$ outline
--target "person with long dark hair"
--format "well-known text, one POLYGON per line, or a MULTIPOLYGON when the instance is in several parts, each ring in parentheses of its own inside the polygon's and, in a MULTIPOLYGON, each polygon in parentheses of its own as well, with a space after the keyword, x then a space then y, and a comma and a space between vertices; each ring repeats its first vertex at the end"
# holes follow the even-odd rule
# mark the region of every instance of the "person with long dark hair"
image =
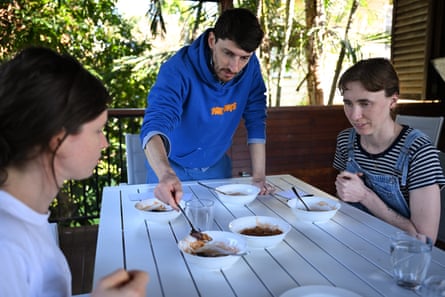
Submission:
MULTIPOLYGON (((0 66, 0 263, 0 296, 71 296, 71 273, 65 258, 52 235, 48 220, 49 214, 49 207, 66 180, 74 179, 79 180, 89 177, 97 164, 103 149, 107 147, 108 143, 102 131, 107 120, 107 105, 111 99, 103 84, 91 74, 77 61, 69 55, 61 55, 51 50, 32 46, 22 51, 13 58, 0 66)), ((128 271, 121 269, 100 280, 90 296, 145 296, 148 273, 140 271, 128 271)))

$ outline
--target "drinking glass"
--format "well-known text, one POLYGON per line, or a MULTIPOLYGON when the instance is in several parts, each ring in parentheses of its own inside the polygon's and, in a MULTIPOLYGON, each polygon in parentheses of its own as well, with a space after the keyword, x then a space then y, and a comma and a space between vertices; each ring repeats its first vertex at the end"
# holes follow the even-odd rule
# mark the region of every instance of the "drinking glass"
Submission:
POLYGON ((203 231, 208 231, 212 229, 214 217, 214 201, 209 199, 193 199, 186 202, 186 211, 187 215, 190 219, 195 227, 203 231))
POLYGON ((445 275, 431 275, 426 279, 421 287, 420 292, 422 297, 445 297, 445 275))
POLYGON ((413 236, 405 232, 398 232, 391 237, 391 245, 390 249, 391 255, 391 262, 393 271, 393 275, 398 285, 412 289, 417 289, 425 279, 431 260, 432 240, 423 234, 418 234, 413 236))

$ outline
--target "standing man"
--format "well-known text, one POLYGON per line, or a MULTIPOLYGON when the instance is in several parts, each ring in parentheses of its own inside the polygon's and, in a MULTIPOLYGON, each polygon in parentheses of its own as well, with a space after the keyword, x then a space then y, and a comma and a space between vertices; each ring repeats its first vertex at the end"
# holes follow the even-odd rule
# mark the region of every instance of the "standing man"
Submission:
POLYGON ((248 134, 248 142, 252 165, 252 182, 261 189, 260 194, 267 194, 272 190, 265 180, 266 102, 266 89, 262 76, 259 62, 254 52, 259 47, 264 34, 255 15, 246 9, 238 8, 224 11, 218 19, 214 28, 208 29, 191 44, 180 49, 175 55, 162 65, 156 82, 148 96, 148 102, 141 131, 141 141, 149 164, 147 182, 152 183, 158 182, 155 192, 156 197, 175 207, 182 197, 181 181, 231 177, 231 160, 226 154, 227 149, 231 146, 232 138, 242 118, 244 118, 248 134))

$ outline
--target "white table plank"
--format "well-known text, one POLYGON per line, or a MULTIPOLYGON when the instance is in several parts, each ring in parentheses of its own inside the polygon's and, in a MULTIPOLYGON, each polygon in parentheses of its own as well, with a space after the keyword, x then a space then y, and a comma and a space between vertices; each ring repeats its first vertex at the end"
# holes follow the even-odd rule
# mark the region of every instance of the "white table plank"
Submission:
POLYGON ((95 260, 95 267, 93 281, 94 285, 99 279, 117 269, 124 267, 124 257, 122 239, 122 226, 120 204, 120 192, 118 188, 104 187, 103 192, 104 200, 101 207, 100 221, 101 223, 98 232, 98 237, 95 260))

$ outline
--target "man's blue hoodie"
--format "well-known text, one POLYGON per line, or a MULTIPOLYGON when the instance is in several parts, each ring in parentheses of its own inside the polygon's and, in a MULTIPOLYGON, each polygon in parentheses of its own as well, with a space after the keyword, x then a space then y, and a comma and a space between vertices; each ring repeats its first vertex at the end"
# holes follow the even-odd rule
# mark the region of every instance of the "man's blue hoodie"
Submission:
POLYGON ((208 36, 210 28, 189 46, 185 46, 161 66, 156 83, 150 91, 148 97, 148 105, 146 109, 141 131, 141 139, 144 148, 147 142, 153 135, 160 134, 163 138, 170 159, 186 168, 205 168, 214 165, 224 154, 231 145, 232 138, 243 116, 248 134, 248 143, 265 143, 266 107, 265 85, 262 77, 258 59, 254 54, 240 74, 227 83, 221 83, 213 72, 210 63, 211 55, 208 43, 208 36))

